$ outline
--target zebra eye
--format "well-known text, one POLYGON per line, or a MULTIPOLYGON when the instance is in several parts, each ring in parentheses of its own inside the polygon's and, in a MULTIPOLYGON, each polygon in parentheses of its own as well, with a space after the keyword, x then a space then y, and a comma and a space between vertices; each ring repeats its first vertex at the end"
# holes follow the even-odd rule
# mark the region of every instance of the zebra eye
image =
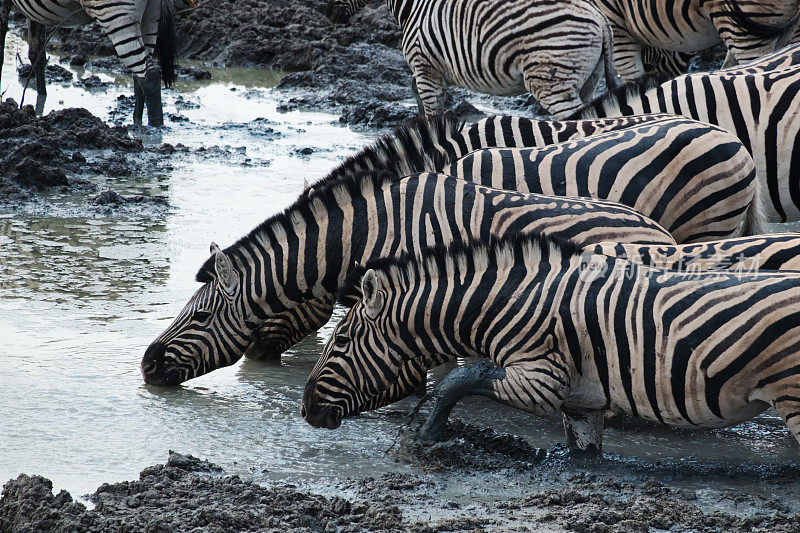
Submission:
POLYGON ((342 335, 336 335, 334 338, 334 346, 338 348, 345 348, 350 344, 350 340, 349 337, 342 335))
POLYGON ((211 318, 212 313, 208 311, 200 309, 193 312, 192 321, 203 323, 207 321, 211 318))

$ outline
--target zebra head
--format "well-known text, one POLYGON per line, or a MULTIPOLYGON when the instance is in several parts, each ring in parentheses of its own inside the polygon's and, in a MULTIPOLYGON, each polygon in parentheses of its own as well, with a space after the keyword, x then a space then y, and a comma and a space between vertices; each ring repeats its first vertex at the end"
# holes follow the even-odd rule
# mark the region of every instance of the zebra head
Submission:
POLYGON ((256 325, 247 319, 240 281, 242 277, 231 260, 216 244, 211 243, 211 252, 214 259, 214 275, 195 294, 169 327, 148 347, 141 362, 141 370, 145 383, 153 385, 171 386, 206 373, 214 369, 233 364, 243 353, 249 344, 251 335, 256 325))
POLYGON ((348 23, 351 17, 366 4, 366 0, 328 0, 325 12, 327 18, 335 24, 343 24, 348 23))
POLYGON ((337 325, 323 350, 323 354, 311 374, 305 388, 301 410, 302 417, 313 426, 334 429, 340 426, 343 417, 362 411, 372 399, 384 393, 393 386, 411 352, 403 338, 396 323, 391 319, 389 311, 395 307, 397 296, 393 296, 386 290, 388 281, 384 273, 369 269, 361 280, 361 298, 337 325))

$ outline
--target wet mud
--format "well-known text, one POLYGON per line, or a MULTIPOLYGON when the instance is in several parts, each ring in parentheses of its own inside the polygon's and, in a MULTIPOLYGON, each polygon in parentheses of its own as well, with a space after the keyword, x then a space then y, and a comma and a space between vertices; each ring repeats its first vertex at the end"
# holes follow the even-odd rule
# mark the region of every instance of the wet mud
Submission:
POLYGON ((85 109, 79 108, 56 110, 43 117, 37 117, 33 106, 27 104, 21 108, 15 100, 8 98, 0 104, 0 203, 13 205, 30 198, 33 193, 55 188, 92 191, 95 187, 83 177, 94 174, 114 175, 129 174, 146 165, 155 165, 154 161, 142 156, 145 151, 141 141, 133 138, 125 127, 111 127, 85 109))
POLYGON ((143 469, 138 480, 102 485, 86 498, 95 506, 91 510, 64 490, 54 495, 51 482, 43 477, 23 475, 5 484, 0 502, 0 532, 99 531, 459 531, 488 530, 607 532, 687 531, 722 532, 794 532, 800 530, 800 465, 723 466, 633 462, 609 454, 598 458, 571 456, 562 445, 544 451, 517 437, 475 427, 457 420, 452 421, 442 442, 425 446, 416 443, 407 429, 387 456, 408 466, 408 473, 387 473, 380 476, 343 479, 323 491, 287 484, 258 485, 238 476, 227 475, 216 465, 171 451, 167 463, 143 469), (486 486, 500 483, 507 487, 507 497, 479 498, 486 486), (741 490, 742 483, 748 483, 751 490, 741 490))
MULTIPOLYGON (((221 0, 217 2, 201 2, 197 8, 184 10, 178 13, 178 51, 181 58, 199 60, 209 66, 263 68, 288 72, 276 89, 281 96, 283 110, 318 110, 340 114, 340 122, 381 127, 394 126, 419 113, 411 88, 411 72, 399 48, 401 37, 400 28, 383 2, 371 3, 358 12, 347 25, 334 25, 324 16, 325 0, 221 0)), ((536 114, 542 110, 529 95, 508 98, 475 95, 459 88, 450 88, 445 106, 461 116, 475 117, 482 114, 474 105, 536 114)), ((108 40, 96 26, 79 29, 60 28, 55 32, 53 45, 60 53, 77 56, 77 61, 85 60, 85 55, 109 55, 113 53, 108 40)), ((112 60, 104 65, 92 60, 92 66, 124 71, 120 63, 112 60)))

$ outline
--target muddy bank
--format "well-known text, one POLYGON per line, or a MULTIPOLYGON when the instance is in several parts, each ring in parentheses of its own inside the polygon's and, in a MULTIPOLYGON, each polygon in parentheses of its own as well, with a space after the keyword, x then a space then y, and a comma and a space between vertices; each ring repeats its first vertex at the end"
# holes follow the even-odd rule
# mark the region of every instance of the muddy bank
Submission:
MULTIPOLYGON (((321 110, 339 114, 342 122, 382 127, 395 125, 418 113, 411 88, 411 73, 399 48, 401 35, 398 24, 382 2, 370 4, 357 13, 348 25, 334 25, 324 16, 325 0, 222 0, 218 2, 202 2, 199 7, 179 13, 178 37, 180 57, 198 60, 215 67, 243 67, 281 70, 289 73, 277 87, 284 110, 300 109, 321 110)), ((59 52, 68 55, 113 55, 110 43, 95 24, 89 28, 56 30, 53 45, 59 52)), ((526 95, 513 98, 496 98, 473 94, 459 89, 450 89, 447 106, 461 116, 479 116, 474 103, 524 112, 536 112, 541 108, 526 95)), ((105 66, 122 71, 120 64, 111 63, 105 66)))
POLYGON ((92 174, 118 175, 133 172, 146 163, 141 154, 145 151, 142 142, 131 137, 125 127, 110 127, 85 109, 79 108, 65 109, 54 111, 43 117, 37 117, 33 106, 27 104, 21 108, 14 99, 6 99, 0 106, 0 202, 13 203, 29 198, 31 193, 54 188, 69 190, 81 188, 91 191, 94 187, 82 177, 92 174))
POLYGON ((87 497, 96 507, 88 509, 64 490, 54 496, 50 481, 39 476, 21 475, 5 484, 0 502, 0 531, 167 531, 463 531, 484 530, 610 532, 683 531, 727 532, 766 531, 788 532, 800 529, 798 465, 751 468, 740 464, 721 469, 704 465, 671 465, 656 463, 630 463, 612 456, 595 459, 569 457, 563 447, 541 450, 518 438, 455 421, 448 429, 445 441, 422 449, 405 437, 388 456, 407 465, 409 473, 388 473, 378 477, 348 478, 326 486, 325 494, 287 484, 257 485, 237 476, 230 476, 206 461, 171 452, 166 464, 144 468, 138 481, 104 484, 87 497), (481 498, 486 486, 499 483, 506 487, 506 497, 481 498), (779 490, 782 497, 769 496, 779 490))

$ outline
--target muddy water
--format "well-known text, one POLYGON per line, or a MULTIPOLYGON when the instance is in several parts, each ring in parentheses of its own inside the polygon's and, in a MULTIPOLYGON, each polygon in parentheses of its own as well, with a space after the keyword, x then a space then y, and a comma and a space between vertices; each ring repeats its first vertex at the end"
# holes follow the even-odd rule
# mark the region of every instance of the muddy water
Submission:
MULTIPOLYGON (((251 475, 257 480, 291 480, 325 488, 331 479, 410 469, 408 464, 392 461, 386 454, 414 401, 409 400, 386 410, 347 420, 338 432, 311 429, 298 415, 302 388, 330 326, 293 348, 280 363, 242 362, 171 390, 143 386, 137 365, 146 346, 167 325, 197 287, 193 275, 207 255, 211 239, 225 247, 266 217, 285 207, 300 191, 304 177, 313 181, 377 134, 339 127, 335 116, 319 113, 279 113, 269 87, 279 76, 242 70, 214 72, 217 82, 184 82, 165 94, 166 112, 189 118, 188 122, 171 123, 162 133, 143 135, 144 143, 232 147, 221 155, 176 155, 172 170, 155 174, 95 180, 120 192, 166 197, 171 210, 121 215, 102 214, 87 208, 85 194, 53 194, 47 210, 0 211, 0 481, 24 472, 42 474, 77 495, 92 491, 100 482, 134 478, 143 466, 163 461, 167 448, 197 455, 223 466, 230 472, 251 475), (312 148, 312 155, 298 155, 300 148, 312 148)), ((637 426, 606 430, 606 452, 633 459, 751 466, 798 459, 795 446, 775 415, 768 414, 736 428, 712 432, 681 432, 637 426)), ((549 447, 563 439, 559 420, 540 420, 478 400, 469 400, 455 412, 467 421, 520 435, 539 446, 549 447)), ((119 94, 131 95, 126 85, 88 92, 69 85, 50 84, 46 111, 66 106, 82 106, 109 120, 119 94)), ((14 54, 25 55, 24 43, 11 36, 5 55, 3 90, 19 101, 22 88, 15 76, 14 54)), ((488 499, 506 490, 501 479, 487 482, 483 494, 488 499)), ((112 81, 114 73, 75 71, 112 81)), ((446 370, 438 369, 433 382, 446 370)))

